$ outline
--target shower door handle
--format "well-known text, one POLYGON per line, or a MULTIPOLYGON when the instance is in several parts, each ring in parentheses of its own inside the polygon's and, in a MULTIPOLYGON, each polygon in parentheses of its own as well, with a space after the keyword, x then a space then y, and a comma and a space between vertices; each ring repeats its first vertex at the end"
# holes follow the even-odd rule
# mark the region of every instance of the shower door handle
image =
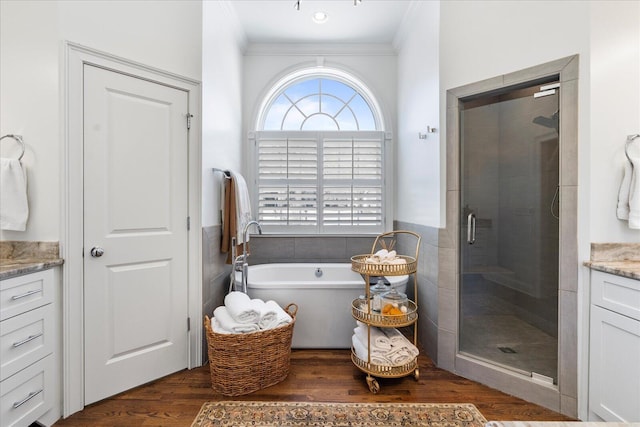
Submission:
POLYGON ((474 244, 475 240, 476 230, 476 217, 474 213, 469 213, 468 217, 467 218, 467 243, 470 244, 474 244))

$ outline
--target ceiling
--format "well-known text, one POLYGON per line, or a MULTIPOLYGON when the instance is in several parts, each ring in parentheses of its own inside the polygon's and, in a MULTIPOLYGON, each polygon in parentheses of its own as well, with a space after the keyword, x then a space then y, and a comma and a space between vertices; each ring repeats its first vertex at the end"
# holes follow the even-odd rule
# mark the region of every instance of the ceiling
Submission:
POLYGON ((356 7, 353 0, 300 0, 300 11, 294 8, 295 0, 230 0, 229 4, 235 12, 242 28, 249 43, 392 43, 411 4, 411 0, 363 0, 356 7), (312 16, 316 11, 322 11, 328 14, 328 20, 322 24, 313 23, 312 16))

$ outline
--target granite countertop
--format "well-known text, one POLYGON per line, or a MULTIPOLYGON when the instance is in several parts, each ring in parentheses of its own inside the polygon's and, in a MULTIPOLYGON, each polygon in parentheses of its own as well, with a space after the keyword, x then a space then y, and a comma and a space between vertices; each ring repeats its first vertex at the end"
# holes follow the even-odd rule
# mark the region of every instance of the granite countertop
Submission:
POLYGON ((584 265, 592 269, 609 273, 637 280, 640 280, 640 244, 628 243, 591 243, 591 260, 584 263, 584 265))
POLYGON ((601 261, 597 262, 589 261, 584 263, 584 265, 592 269, 609 273, 633 279, 640 280, 640 261, 601 261))
POLYGON ((6 279, 51 268, 58 266, 63 264, 64 260, 59 257, 59 249, 58 242, 38 242, 16 241, 0 241, 0 280, 6 279))

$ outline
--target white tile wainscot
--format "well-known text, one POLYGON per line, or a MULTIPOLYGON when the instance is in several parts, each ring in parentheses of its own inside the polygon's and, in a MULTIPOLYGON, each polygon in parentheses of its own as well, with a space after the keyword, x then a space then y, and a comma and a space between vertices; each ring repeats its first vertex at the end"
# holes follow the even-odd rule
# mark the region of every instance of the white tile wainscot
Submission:
POLYGON ((0 280, 0 418, 2 426, 27 426, 36 421, 48 426, 53 424, 61 415, 60 322, 61 316, 59 292, 60 287, 59 267, 49 269, 0 280))
POLYGON ((640 280, 616 275, 591 269, 590 341, 589 396, 589 421, 626 422, 640 422, 640 280))

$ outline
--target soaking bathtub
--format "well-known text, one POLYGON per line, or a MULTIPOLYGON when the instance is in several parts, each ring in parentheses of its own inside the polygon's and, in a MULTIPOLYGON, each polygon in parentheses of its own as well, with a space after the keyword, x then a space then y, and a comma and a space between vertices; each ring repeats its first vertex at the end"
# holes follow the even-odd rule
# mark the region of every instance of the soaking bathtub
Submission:
MULTIPOLYGON (((247 278, 247 293, 252 298, 258 298, 265 301, 273 300, 283 307, 293 302, 299 306, 292 341, 292 348, 350 348, 355 322, 351 314, 351 304, 354 299, 365 293, 364 280, 361 275, 352 271, 350 263, 275 263, 249 266, 247 278)), ((240 281, 240 273, 236 272, 236 281, 240 281)))

